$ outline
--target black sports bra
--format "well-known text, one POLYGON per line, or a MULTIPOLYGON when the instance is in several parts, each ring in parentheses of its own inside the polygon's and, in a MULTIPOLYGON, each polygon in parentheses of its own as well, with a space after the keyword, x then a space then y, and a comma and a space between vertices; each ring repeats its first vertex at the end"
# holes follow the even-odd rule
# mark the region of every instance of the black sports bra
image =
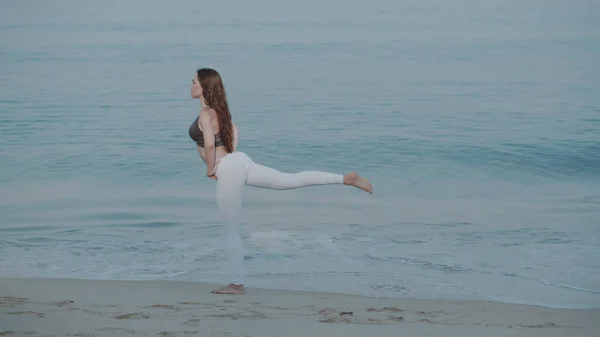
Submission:
MULTIPOLYGON (((204 146, 204 142, 203 133, 200 129, 198 125, 199 116, 194 121, 190 126, 189 130, 189 134, 192 140, 194 140, 198 146, 203 148, 204 146)), ((215 147, 223 146, 224 145, 219 133, 215 133, 215 147)))

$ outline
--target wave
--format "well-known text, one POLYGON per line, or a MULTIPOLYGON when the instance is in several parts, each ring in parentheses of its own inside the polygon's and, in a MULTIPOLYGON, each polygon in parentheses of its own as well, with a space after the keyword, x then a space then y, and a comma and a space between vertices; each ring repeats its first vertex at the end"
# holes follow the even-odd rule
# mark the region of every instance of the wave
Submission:
POLYGON ((509 273, 505 272, 500 274, 509 277, 513 277, 523 279, 534 281, 550 286, 582 292, 589 293, 600 294, 600 290, 589 289, 585 288, 556 283, 551 282, 537 277, 529 277, 520 275, 516 273, 509 273))
POLYGON ((501 143, 496 146, 470 145, 442 145, 435 150, 437 156, 451 162, 476 168, 502 172, 527 172, 531 174, 547 178, 562 178, 567 177, 586 178, 600 178, 600 142, 590 141, 566 141, 553 144, 549 143, 537 144, 501 143))
POLYGON ((392 257, 380 257, 367 254, 364 257, 367 259, 374 261, 385 261, 396 262, 402 264, 413 266, 439 270, 441 271, 454 273, 469 272, 474 272, 473 269, 463 267, 459 265, 449 265, 431 262, 423 260, 417 259, 408 258, 392 257))

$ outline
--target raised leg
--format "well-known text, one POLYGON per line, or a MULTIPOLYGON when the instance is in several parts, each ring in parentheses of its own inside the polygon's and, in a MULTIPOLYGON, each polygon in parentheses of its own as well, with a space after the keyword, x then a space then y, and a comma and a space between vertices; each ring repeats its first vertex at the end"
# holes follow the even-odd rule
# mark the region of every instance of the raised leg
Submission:
POLYGON ((304 171, 293 173, 285 173, 269 167, 254 162, 250 162, 248 170, 248 175, 246 183, 251 186, 282 190, 316 185, 335 184, 343 184, 344 177, 342 174, 319 171, 304 171))
POLYGON ((246 184, 251 186, 258 187, 281 190, 298 188, 317 185, 336 184, 341 184, 350 185, 361 189, 372 194, 372 185, 364 178, 360 176, 357 172, 353 172, 343 175, 338 173, 334 173, 321 171, 304 171, 293 173, 285 173, 269 167, 250 161, 248 164, 248 174, 246 184))

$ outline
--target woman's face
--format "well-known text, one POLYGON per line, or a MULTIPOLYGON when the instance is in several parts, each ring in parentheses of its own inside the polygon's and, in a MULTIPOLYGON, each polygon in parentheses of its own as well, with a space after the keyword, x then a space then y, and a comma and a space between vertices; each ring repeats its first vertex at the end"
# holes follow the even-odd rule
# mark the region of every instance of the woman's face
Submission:
POLYGON ((192 85, 190 87, 191 93, 191 97, 195 99, 200 98, 201 98, 203 94, 203 90, 200 84, 200 82, 196 74, 193 79, 192 81, 192 85))

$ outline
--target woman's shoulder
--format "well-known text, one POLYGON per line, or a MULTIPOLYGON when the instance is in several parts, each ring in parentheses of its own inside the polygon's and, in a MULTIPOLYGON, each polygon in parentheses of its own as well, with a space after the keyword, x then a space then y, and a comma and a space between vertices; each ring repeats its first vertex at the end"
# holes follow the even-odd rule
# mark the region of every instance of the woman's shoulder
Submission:
POLYGON ((202 107, 199 113, 199 117, 201 117, 204 115, 206 115, 212 117, 216 114, 216 111, 213 109, 209 107, 202 107))
POLYGON ((217 114, 215 110, 209 107, 205 107, 200 110, 198 118, 206 122, 214 122, 218 120, 218 118, 217 114))

